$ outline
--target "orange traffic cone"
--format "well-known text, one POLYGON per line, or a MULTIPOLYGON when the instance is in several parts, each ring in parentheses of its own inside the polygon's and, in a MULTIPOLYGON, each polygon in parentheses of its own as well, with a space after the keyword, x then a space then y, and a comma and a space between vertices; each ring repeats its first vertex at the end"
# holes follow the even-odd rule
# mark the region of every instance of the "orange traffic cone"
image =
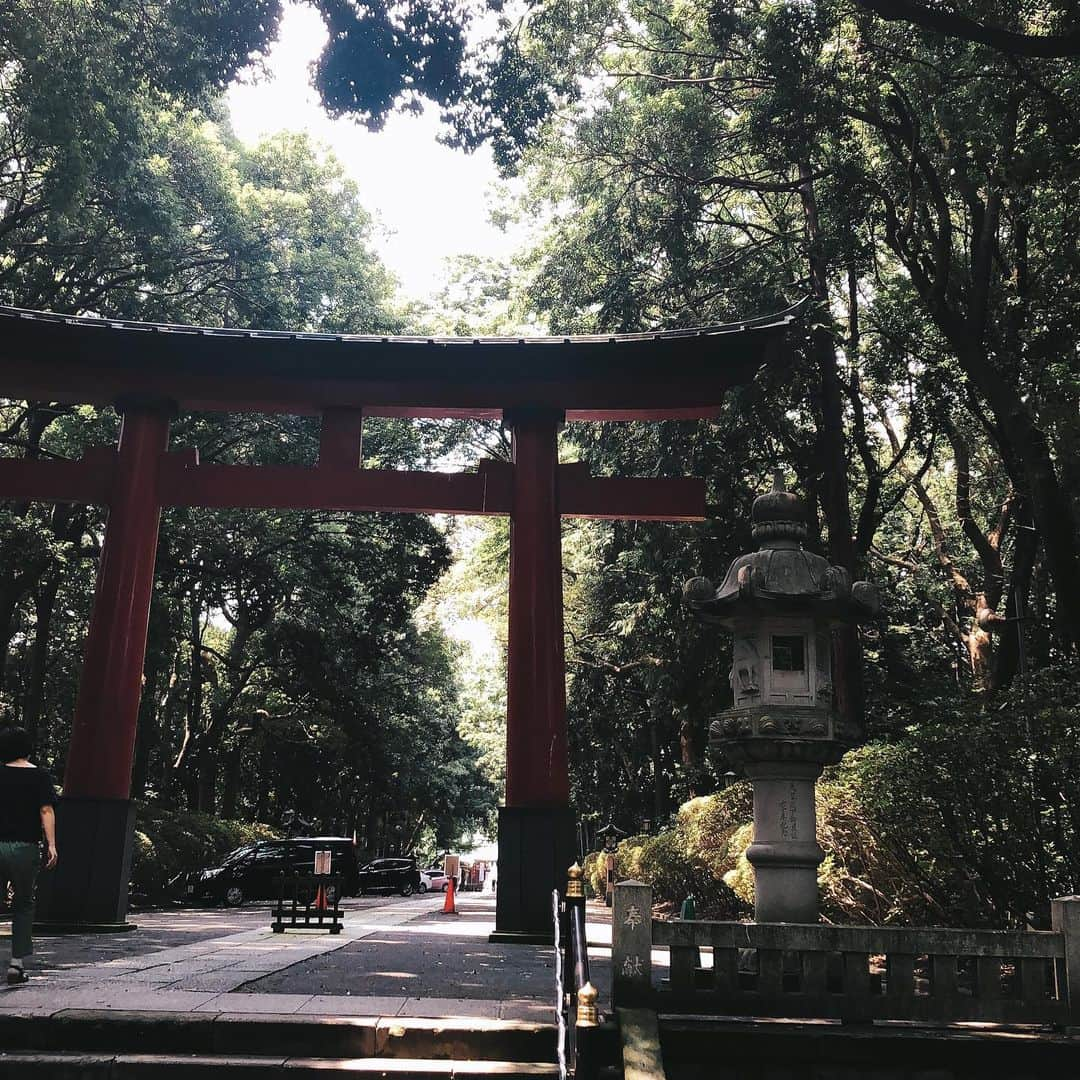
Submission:
POLYGON ((328 910, 328 906, 325 888, 321 885, 319 885, 315 896, 314 905, 315 910, 320 911, 324 911, 328 910))
POLYGON ((455 880, 451 877, 448 882, 442 914, 458 914, 456 907, 455 892, 455 880))

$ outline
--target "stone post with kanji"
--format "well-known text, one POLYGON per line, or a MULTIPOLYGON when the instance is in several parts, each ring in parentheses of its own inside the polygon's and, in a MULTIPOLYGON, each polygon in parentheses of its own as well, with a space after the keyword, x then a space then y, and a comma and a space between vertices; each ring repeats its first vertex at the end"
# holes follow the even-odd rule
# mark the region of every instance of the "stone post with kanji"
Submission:
POLYGON ((650 998, 652 987, 651 956, 652 946, 652 890, 650 886, 634 880, 618 882, 614 888, 612 935, 612 1002, 620 1006, 646 1003, 650 998))

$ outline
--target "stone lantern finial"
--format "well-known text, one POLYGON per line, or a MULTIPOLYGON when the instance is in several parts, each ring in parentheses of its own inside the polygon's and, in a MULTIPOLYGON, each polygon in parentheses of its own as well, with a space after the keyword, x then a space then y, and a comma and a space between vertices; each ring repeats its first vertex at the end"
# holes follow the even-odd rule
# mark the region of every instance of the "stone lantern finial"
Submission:
POLYGON ((803 499, 786 489, 782 471, 778 469, 773 472, 773 489, 755 499, 752 508, 752 535, 763 547, 794 546, 807 537, 807 510, 803 499))

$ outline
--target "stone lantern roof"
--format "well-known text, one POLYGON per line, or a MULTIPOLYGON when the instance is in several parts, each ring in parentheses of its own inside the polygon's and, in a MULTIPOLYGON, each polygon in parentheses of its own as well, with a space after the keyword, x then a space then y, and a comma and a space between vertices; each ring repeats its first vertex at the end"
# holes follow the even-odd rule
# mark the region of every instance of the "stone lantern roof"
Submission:
POLYGON ((878 596, 874 586, 866 582, 852 583, 846 569, 832 565, 823 557, 804 549, 801 542, 807 537, 806 508, 802 498, 785 490, 781 473, 775 472, 773 490, 756 498, 752 508, 753 538, 759 542, 759 550, 735 558, 718 589, 707 578, 693 578, 684 585, 684 597, 688 605, 705 620, 727 625, 740 616, 753 613, 817 615, 831 624, 860 621, 872 617, 878 609, 878 596))

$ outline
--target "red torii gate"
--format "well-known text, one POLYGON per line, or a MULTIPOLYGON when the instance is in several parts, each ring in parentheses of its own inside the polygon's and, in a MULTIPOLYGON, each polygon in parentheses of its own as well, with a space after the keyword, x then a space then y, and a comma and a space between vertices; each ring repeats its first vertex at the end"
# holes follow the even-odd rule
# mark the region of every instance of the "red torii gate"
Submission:
POLYGON ((132 823, 130 784, 160 511, 163 506, 282 508, 509 515, 511 519, 506 804, 500 811, 497 936, 520 941, 550 936, 550 892, 573 856, 573 816, 569 806, 563 641, 560 518, 564 516, 690 521, 705 517, 705 481, 691 478, 593 478, 582 465, 558 465, 556 436, 564 420, 650 420, 715 416, 727 387, 747 381, 781 349, 793 312, 726 326, 647 334, 535 339, 424 339, 219 330, 69 317, 0 307, 0 393, 10 398, 115 406, 123 418, 118 448, 94 448, 80 461, 0 460, 0 498, 107 504, 109 512, 68 757, 60 819, 64 857, 42 902, 47 918, 58 922, 117 924, 126 918, 132 823), (501 418, 512 432, 512 463, 484 461, 474 474, 362 469, 363 416, 501 418), (169 423, 176 410, 322 414, 319 460, 316 466, 200 464, 195 451, 168 452, 169 423))

